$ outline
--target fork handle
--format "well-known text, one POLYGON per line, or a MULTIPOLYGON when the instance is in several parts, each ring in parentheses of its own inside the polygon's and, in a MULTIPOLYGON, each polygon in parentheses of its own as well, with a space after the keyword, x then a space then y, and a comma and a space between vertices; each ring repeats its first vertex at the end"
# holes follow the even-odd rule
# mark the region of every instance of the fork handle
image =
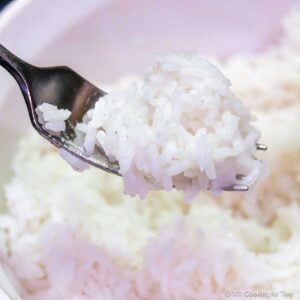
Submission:
POLYGON ((16 56, 1 44, 0 45, 0 65, 2 65, 14 78, 17 82, 21 90, 25 97, 26 98, 28 91, 26 80, 23 75, 29 67, 33 67, 27 63, 16 56))

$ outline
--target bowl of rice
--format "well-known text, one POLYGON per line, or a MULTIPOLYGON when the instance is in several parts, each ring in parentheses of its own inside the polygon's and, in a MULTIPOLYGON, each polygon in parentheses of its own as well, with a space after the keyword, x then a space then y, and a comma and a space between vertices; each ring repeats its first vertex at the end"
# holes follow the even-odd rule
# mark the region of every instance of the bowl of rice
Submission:
MULTIPOLYGON (((255 298, 300 299, 300 137, 300 9, 295 1, 205 1, 101 1, 91 0, 83 5, 80 1, 31 1, 14 1, 0 16, 0 35, 1 43, 26 60, 41 66, 68 65, 109 93, 128 88, 131 82, 140 79, 151 62, 161 55, 183 51, 194 53, 212 62, 230 81, 233 92, 256 117, 255 126, 261 133, 261 141, 269 146, 267 153, 257 153, 258 158, 266 163, 266 173, 251 193, 234 193, 224 192, 219 195, 193 190, 190 198, 169 184, 147 192, 124 193, 124 178, 93 168, 77 173, 61 158, 57 150, 45 141, 31 128, 22 96, 12 79, 1 68, 0 123, 1 149, 0 201, 0 299, 5 299, 4 291, 14 299, 115 299, 217 300, 232 298, 248 299, 255 298)), ((133 188, 140 188, 136 182, 133 188)))

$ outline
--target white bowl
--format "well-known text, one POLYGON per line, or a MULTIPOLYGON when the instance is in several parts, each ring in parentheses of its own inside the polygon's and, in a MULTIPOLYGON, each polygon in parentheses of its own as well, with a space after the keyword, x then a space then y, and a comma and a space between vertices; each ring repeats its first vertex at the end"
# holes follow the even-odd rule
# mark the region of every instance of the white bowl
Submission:
MULTIPOLYGON (((185 50, 201 52, 203 55, 224 57, 236 52, 251 51, 261 51, 280 31, 280 17, 288 11, 292 0, 245 0, 241 1, 231 0, 163 0, 89 0, 85 1, 77 0, 20 0, 12 2, 0 15, 0 42, 19 56, 31 62, 42 66, 57 65, 69 65, 91 81, 99 84, 113 81, 129 73, 139 73, 156 53, 185 50)), ((9 175, 10 163, 18 138, 30 125, 24 102, 15 82, 5 70, 0 68, 0 134, 1 144, 0 167, 0 192, 9 175)))

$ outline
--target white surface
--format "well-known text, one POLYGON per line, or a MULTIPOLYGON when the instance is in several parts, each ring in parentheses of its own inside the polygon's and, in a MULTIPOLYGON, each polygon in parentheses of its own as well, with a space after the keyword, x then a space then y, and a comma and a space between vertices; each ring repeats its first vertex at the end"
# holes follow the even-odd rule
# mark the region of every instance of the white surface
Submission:
MULTIPOLYGON (((293 0, 265 0, 241 1, 229 0, 225 2, 221 0, 210 1, 206 0, 195 1, 189 0, 142 1, 138 0, 90 0, 82 2, 81 0, 15 0, 0 16, 0 39, 1 43, 20 56, 27 60, 45 65, 54 64, 66 64, 72 66, 92 80, 96 81, 111 80, 128 72, 133 72, 138 69, 144 69, 144 63, 155 53, 185 49, 194 50, 207 54, 225 55, 240 50, 246 50, 255 51, 261 49, 279 30, 278 16, 287 11, 287 6, 293 0)), ((1 91, 0 102, 0 107, 7 95, 12 86, 13 82, 5 72, 1 71, 0 76, 1 91)), ((2 123, 8 122, 6 117, 2 123)))
MULTIPOLYGON (((278 16, 282 14, 290 1, 275 0, 229 1, 173 1, 169 0, 163 1, 156 0, 152 1, 128 0, 111 1, 91 0, 16 0, 0 16, 0 42, 25 59, 42 65, 57 64, 68 64, 93 81, 113 80, 128 72, 144 68, 143 64, 155 53, 186 48, 220 55, 239 50, 259 50, 278 30, 278 16), (232 10, 233 6, 238 6, 238 10, 232 10)), ((17 133, 30 126, 22 97, 15 84, 6 71, 1 69, 0 74, 1 93, 0 98, 0 136, 2 143, 0 162, 0 189, 7 176, 11 157, 16 141, 17 133)), ((0 285, 5 281, 0 280, 0 285)))
POLYGON ((13 286, 11 282, 3 268, 0 263, 0 299, 3 300, 22 300, 13 286))

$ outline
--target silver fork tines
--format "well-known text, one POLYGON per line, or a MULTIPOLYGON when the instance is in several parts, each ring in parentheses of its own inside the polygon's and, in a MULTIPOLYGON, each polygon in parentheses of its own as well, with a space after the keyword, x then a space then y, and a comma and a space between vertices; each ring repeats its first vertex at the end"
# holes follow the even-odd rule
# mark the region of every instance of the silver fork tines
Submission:
POLYGON ((234 184, 234 185, 227 187, 223 188, 224 191, 229 191, 240 192, 244 192, 249 190, 249 187, 245 185, 241 184, 234 184))

